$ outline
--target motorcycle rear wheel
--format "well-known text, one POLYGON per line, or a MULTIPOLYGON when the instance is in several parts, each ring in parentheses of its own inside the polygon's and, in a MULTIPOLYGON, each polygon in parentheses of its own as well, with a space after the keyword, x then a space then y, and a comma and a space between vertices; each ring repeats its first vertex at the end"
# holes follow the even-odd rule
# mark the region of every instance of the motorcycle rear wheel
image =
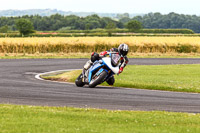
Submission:
POLYGON ((96 79, 92 79, 92 80, 89 85, 90 88, 94 88, 95 87, 99 84, 106 78, 107 74, 106 70, 105 72, 104 70, 96 79))

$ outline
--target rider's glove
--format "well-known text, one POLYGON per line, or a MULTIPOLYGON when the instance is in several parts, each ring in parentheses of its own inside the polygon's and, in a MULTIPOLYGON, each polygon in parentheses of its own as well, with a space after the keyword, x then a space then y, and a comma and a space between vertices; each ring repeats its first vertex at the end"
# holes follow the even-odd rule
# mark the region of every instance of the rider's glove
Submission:
POLYGON ((101 52, 100 55, 101 56, 105 56, 107 53, 107 51, 103 51, 105 52, 101 52))
POLYGON ((122 66, 119 70, 118 74, 119 74, 123 72, 123 68, 122 66))

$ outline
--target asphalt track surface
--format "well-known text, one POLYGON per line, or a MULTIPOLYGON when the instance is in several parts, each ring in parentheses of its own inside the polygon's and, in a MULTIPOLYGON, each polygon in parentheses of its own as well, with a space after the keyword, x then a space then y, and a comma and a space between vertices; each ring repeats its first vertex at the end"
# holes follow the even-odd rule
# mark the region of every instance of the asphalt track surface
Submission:
MULTIPOLYGON (((69 69, 81 69, 87 60, 88 59, 18 59, 14 60, 10 59, 6 60, 2 59, 0 61, 0 103, 5 104, 31 105, 52 106, 65 106, 72 107, 95 108, 118 110, 160 110, 180 112, 187 112, 200 113, 200 94, 192 93, 181 93, 177 92, 157 91, 137 89, 104 87, 88 88, 87 86, 83 88, 77 88, 74 84, 58 83, 46 81, 42 81, 35 78, 35 75, 41 73, 58 70, 69 69)), ((175 64, 200 64, 200 59, 131 59, 129 64, 136 65, 152 65, 175 64)))

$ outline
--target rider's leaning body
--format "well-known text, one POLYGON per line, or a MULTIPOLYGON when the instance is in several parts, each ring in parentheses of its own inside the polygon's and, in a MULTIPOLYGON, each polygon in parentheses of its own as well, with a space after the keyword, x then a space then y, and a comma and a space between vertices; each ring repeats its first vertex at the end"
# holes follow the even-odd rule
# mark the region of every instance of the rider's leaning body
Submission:
MULTIPOLYGON (((84 65, 83 74, 85 74, 85 71, 89 69, 90 67, 95 61, 100 59, 101 58, 105 57, 110 54, 118 54, 122 57, 120 59, 120 63, 119 67, 120 66, 118 74, 122 73, 124 68, 125 68, 129 61, 127 57, 128 52, 129 48, 127 44, 119 44, 121 45, 117 48, 113 48, 107 51, 104 51, 99 54, 94 52, 93 52, 91 56, 91 60, 90 60, 84 65)), ((113 85, 115 81, 114 76, 113 76, 107 80, 107 82, 109 85, 113 85)))

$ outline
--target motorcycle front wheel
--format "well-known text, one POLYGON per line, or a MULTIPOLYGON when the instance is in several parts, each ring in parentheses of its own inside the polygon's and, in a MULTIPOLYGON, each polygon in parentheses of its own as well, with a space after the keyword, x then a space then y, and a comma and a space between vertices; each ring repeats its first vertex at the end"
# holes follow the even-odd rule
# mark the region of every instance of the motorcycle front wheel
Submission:
POLYGON ((76 80, 75 83, 77 87, 82 87, 86 84, 83 82, 82 81, 82 77, 83 79, 82 74, 80 74, 76 80))
POLYGON ((106 70, 105 72, 104 70, 100 75, 91 80, 90 84, 89 82, 89 87, 92 88, 96 87, 98 84, 102 83, 102 81, 106 78, 107 74, 106 70))

